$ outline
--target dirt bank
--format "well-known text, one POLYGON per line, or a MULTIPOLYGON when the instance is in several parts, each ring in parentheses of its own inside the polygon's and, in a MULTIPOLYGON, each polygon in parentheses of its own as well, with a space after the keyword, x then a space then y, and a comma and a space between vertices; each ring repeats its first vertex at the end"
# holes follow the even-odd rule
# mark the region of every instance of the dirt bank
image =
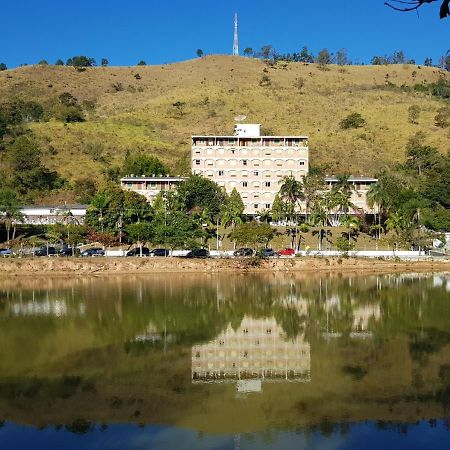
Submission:
POLYGON ((222 259, 192 260, 177 258, 74 258, 67 259, 57 258, 4 259, 0 260, 0 278, 15 276, 27 276, 50 275, 55 276, 97 274, 130 274, 163 273, 211 273, 280 272, 349 272, 370 273, 412 271, 420 271, 441 272, 450 271, 450 260, 406 261, 377 260, 357 258, 344 258, 305 257, 288 259, 274 259, 262 261, 255 261, 251 259, 222 259))

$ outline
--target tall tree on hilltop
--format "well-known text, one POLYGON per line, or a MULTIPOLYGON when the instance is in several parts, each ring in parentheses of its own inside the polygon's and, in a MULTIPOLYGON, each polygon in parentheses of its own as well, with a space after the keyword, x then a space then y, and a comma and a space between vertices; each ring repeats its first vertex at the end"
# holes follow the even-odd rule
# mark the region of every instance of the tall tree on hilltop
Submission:
POLYGON ((421 7, 426 4, 433 3, 437 1, 441 1, 440 13, 440 18, 442 19, 450 15, 450 0, 412 0, 408 1, 400 0, 390 0, 384 4, 395 10, 404 12, 413 11, 417 11, 421 7))

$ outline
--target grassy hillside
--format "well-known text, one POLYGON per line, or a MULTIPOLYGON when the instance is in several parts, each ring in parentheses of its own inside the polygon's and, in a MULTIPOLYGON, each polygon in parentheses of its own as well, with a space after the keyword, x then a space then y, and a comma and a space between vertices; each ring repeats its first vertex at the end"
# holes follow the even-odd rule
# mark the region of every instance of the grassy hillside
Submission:
POLYGON ((438 128, 434 123, 436 112, 445 102, 426 93, 403 90, 400 86, 436 82, 441 76, 450 81, 450 75, 435 68, 406 65, 384 66, 330 66, 326 72, 314 64, 292 63, 270 67, 260 60, 226 56, 210 56, 205 58, 170 65, 156 66, 89 68, 81 73, 72 67, 32 66, 0 72, 0 98, 2 102, 14 98, 38 100, 46 108, 53 104, 61 93, 70 92, 83 106, 87 120, 81 123, 66 124, 55 119, 29 125, 43 147, 45 163, 64 177, 73 180, 85 175, 96 177, 105 166, 122 162, 125 151, 140 148, 159 157, 177 174, 189 172, 190 134, 231 134, 236 114, 247 114, 247 122, 262 123, 270 134, 306 134, 310 136, 311 159, 313 165, 328 163, 330 173, 346 172, 371 175, 383 166, 403 159, 405 145, 409 137, 420 130, 427 135, 427 144, 437 146, 443 153, 450 148, 449 129, 438 128), (360 112, 367 122, 363 128, 343 131, 339 126, 340 120, 352 112, 360 112), (408 123, 408 107, 418 105, 422 110, 417 124, 408 123), (259 83, 263 75, 270 77, 270 86, 261 87, 259 83), (303 88, 297 88, 297 79, 303 79, 303 88))

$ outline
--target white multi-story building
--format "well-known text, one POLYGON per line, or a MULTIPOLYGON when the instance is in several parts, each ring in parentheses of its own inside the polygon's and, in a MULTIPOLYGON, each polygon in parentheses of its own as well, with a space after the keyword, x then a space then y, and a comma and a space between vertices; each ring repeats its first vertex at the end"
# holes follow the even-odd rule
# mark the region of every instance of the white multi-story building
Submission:
POLYGON ((192 136, 192 172, 213 180, 223 187, 230 193, 235 187, 241 196, 245 207, 244 213, 253 215, 261 211, 271 209, 275 196, 280 188, 280 181, 284 176, 292 175, 299 180, 308 173, 309 167, 308 136, 260 136, 260 124, 237 124, 235 128, 235 134, 231 136, 192 136))

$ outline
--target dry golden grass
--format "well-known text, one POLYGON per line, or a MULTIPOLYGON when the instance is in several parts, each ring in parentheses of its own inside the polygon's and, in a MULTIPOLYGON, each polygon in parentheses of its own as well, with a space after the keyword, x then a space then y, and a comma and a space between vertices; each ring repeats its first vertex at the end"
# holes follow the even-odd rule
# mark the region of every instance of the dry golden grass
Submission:
POLYGON ((372 175, 381 167, 403 160, 407 139, 418 130, 427 134, 427 144, 437 146, 443 153, 449 149, 449 131, 435 126, 433 117, 444 102, 425 94, 386 88, 386 79, 397 86, 436 81, 443 76, 450 80, 450 75, 437 69, 412 65, 378 66, 349 66, 342 69, 332 65, 328 71, 322 71, 315 65, 291 63, 285 68, 271 68, 259 60, 227 56, 210 56, 200 59, 160 66, 91 68, 81 73, 70 67, 30 66, 0 73, 0 98, 4 100, 13 97, 35 99, 46 105, 63 92, 70 92, 81 102, 85 100, 94 101, 96 106, 86 122, 66 125, 55 121, 33 124, 32 128, 43 147, 47 164, 70 180, 85 175, 97 177, 103 166, 120 162, 126 150, 141 148, 161 158, 176 174, 189 172, 190 134, 232 134, 235 114, 247 114, 247 122, 262 123, 271 134, 305 134, 310 136, 311 161, 313 165, 327 163, 331 165, 329 172, 345 172, 372 175), (341 131, 339 121, 351 112, 360 112, 368 123, 363 129, 341 131), (414 104, 422 108, 417 126, 408 122, 408 108, 414 104), (98 145, 104 160, 94 161, 86 150, 86 145, 98 145), (271 86, 261 87, 259 82, 264 73, 270 77, 271 86), (182 114, 172 105, 176 102, 185 102, 182 114), (295 85, 295 79, 304 79, 304 86, 300 91, 295 85), (113 84, 124 90, 117 92, 113 84), (142 79, 134 78, 137 72, 142 79))

